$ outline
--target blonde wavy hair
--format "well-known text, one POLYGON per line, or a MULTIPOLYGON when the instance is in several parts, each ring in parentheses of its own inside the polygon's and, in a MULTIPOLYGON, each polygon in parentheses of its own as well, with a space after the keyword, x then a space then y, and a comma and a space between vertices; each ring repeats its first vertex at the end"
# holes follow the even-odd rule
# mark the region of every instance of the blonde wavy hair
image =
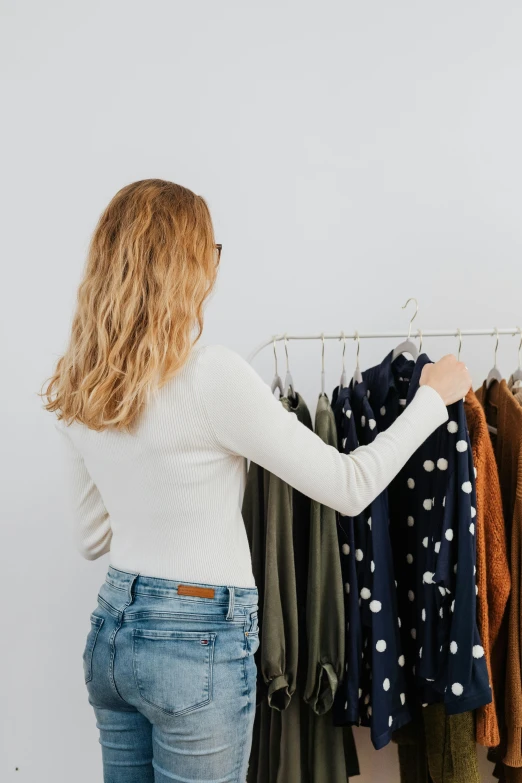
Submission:
POLYGON ((101 216, 91 241, 84 276, 79 288, 69 345, 43 392, 45 407, 67 423, 78 421, 95 430, 130 428, 136 421, 152 389, 167 382, 185 362, 192 346, 201 336, 203 324, 203 304, 214 286, 219 260, 210 213, 205 200, 182 186, 160 179, 148 179, 129 184, 116 194, 101 216))

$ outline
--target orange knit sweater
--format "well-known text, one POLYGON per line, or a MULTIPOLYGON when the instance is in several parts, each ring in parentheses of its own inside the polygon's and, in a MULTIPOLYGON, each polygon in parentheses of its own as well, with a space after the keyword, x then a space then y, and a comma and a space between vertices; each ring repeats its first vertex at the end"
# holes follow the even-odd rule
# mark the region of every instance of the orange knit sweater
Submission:
POLYGON ((508 638, 505 685, 505 708, 506 736, 501 738, 505 747, 504 764, 513 767, 522 767, 522 619, 521 615, 522 561, 522 407, 508 388, 505 379, 499 383, 495 382, 488 391, 484 386, 476 393, 485 410, 488 423, 497 428, 498 433, 494 440, 495 452, 499 473, 505 521, 508 533, 512 588, 508 619, 508 638))
POLYGON ((478 627, 484 649, 492 691, 492 702, 476 710, 476 739, 482 746, 493 747, 500 743, 499 724, 497 716, 498 704, 502 705, 505 673, 506 634, 500 633, 509 598, 511 583, 506 542, 506 535, 498 470, 484 411, 474 392, 470 390, 465 401, 465 410, 472 448, 473 459, 476 470, 477 515, 475 520, 477 584, 478 589, 477 606, 478 627))

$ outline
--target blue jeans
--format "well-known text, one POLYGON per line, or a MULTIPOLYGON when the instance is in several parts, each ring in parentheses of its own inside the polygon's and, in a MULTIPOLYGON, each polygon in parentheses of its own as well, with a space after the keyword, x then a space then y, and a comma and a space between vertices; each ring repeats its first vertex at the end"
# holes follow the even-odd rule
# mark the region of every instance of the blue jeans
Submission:
POLYGON ((252 739, 257 676, 254 653, 259 647, 257 589, 182 583, 125 572, 109 566, 107 577, 98 594, 98 604, 92 615, 83 657, 85 681, 100 733, 105 783, 245 783, 252 739))

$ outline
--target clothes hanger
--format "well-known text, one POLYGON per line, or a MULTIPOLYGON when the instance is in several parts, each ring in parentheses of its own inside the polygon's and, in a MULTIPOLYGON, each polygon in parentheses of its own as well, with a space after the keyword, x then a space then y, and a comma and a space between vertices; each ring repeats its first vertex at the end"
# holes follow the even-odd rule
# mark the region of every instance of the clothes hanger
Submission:
POLYGON ((281 396, 280 397, 284 396, 284 389, 283 384, 281 378, 278 373, 278 360, 276 348, 276 339, 274 335, 273 341, 273 345, 275 365, 275 372, 274 377, 272 381, 271 388, 273 395, 278 388, 281 396))
POLYGON ((416 310, 410 321, 408 335, 407 339, 399 344, 394 350, 392 356, 392 361, 402 354, 407 353, 411 355, 414 361, 418 359, 419 352, 416 345, 411 338, 411 330, 412 324, 418 313, 418 303, 415 297, 410 297, 401 309, 405 309, 410 301, 414 301, 416 306, 416 310))
POLYGON ((358 331, 355 331, 354 340, 357 340, 356 366, 353 377, 353 383, 354 387, 357 383, 361 383, 363 380, 362 373, 360 369, 359 361, 360 347, 360 339, 358 331))
POLYGON ((321 395, 325 395, 325 373, 324 364, 325 350, 324 333, 321 334, 322 346, 322 360, 321 383, 321 395))
POLYGON ((419 354, 422 353, 423 336, 421 328, 417 330, 417 334, 419 341, 419 349, 418 347, 419 354))
POLYGON ((495 326, 496 341, 494 357, 494 365, 490 371, 487 377, 486 382, 486 389, 489 389, 493 382, 502 382, 503 377, 497 365, 497 354, 499 342, 499 337, 498 328, 495 326))
POLYGON ((341 338, 339 338, 343 340, 342 364, 342 372, 339 386, 341 390, 342 388, 346 388, 347 384, 347 378, 345 364, 346 339, 344 331, 341 334, 341 338))
POLYGON ((285 389, 284 396, 289 397, 294 397, 295 393, 294 384, 290 371, 289 366, 289 360, 287 342, 287 337, 285 333, 284 338, 284 343, 286 358, 286 372, 284 386, 285 389))
POLYGON ((460 361, 460 357, 462 346, 462 334, 460 329, 461 328, 457 329, 457 335, 459 339, 459 344, 458 348, 457 357, 458 361, 460 361))
POLYGON ((517 385, 522 385, 522 362, 521 358, 522 344, 522 330, 520 326, 518 326, 517 329, 520 335, 520 341, 518 351, 518 368, 512 373, 512 378, 515 383, 518 382, 517 385))

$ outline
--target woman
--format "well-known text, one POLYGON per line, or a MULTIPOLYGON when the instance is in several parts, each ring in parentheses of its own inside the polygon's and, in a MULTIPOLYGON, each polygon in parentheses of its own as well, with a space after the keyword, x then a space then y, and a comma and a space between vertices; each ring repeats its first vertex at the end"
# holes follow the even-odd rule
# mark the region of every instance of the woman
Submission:
POLYGON ((257 593, 240 509, 246 457, 269 470, 308 496, 349 516, 357 515, 383 490, 427 436, 447 419, 446 406, 464 396, 472 383, 466 368, 451 355, 424 368, 419 392, 394 425, 369 445, 346 457, 324 443, 282 406, 247 362, 225 347, 200 345, 204 303, 215 283, 221 250, 215 243, 211 219, 205 200, 181 186, 163 180, 143 180, 120 190, 102 215, 93 236, 68 347, 46 389, 47 409, 58 413, 58 426, 69 454, 77 543, 84 557, 93 560, 110 551, 110 565, 93 614, 83 657, 85 680, 100 732, 105 783, 245 782, 255 708, 256 670, 253 655, 258 646, 257 593))

